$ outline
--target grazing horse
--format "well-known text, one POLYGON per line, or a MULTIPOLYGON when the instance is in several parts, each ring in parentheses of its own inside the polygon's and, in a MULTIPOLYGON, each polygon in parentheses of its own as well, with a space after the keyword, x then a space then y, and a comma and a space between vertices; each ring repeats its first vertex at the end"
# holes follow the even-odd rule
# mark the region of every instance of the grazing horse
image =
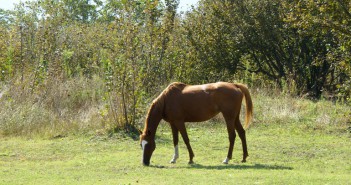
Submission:
POLYGON ((247 128, 252 117, 253 110, 253 106, 250 94, 247 87, 243 84, 222 82, 200 85, 187 85, 183 83, 175 82, 169 85, 152 103, 147 115, 144 129, 140 136, 140 143, 143 150, 143 157, 142 161, 144 165, 148 166, 153 152, 156 149, 155 138, 156 131, 159 124, 162 119, 170 123, 172 131, 174 148, 175 152, 173 157, 170 163, 175 163, 179 156, 178 151, 178 133, 180 133, 187 147, 189 154, 189 164, 193 163, 194 154, 190 144, 185 125, 185 122, 199 122, 208 120, 221 112, 226 122, 229 138, 229 148, 227 156, 223 163, 226 164, 231 160, 236 135, 235 130, 237 131, 242 142, 243 154, 243 158, 242 162, 246 162, 248 154, 246 142, 245 130, 241 124, 239 117, 243 97, 245 97, 246 103, 246 110, 245 127, 247 128))

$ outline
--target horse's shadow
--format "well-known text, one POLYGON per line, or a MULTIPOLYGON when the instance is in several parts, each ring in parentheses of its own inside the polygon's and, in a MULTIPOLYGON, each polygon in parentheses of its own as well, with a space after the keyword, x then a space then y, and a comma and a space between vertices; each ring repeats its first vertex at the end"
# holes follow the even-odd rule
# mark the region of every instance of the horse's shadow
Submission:
POLYGON ((247 165, 248 164, 242 165, 233 164, 223 165, 209 165, 195 164, 191 164, 193 165, 189 165, 187 168, 203 169, 214 170, 218 170, 235 169, 239 169, 243 170, 248 169, 267 170, 293 170, 293 168, 291 167, 276 165, 259 164, 247 165))
POLYGON ((222 170, 233 169, 244 170, 248 169, 267 170, 293 170, 293 168, 291 167, 277 165, 259 164, 251 164, 253 165, 246 164, 240 165, 236 164, 220 165, 204 165, 196 163, 183 167, 185 166, 180 167, 174 166, 169 167, 163 166, 159 166, 157 165, 152 167, 161 168, 170 168, 168 169, 177 168, 198 169, 215 170, 222 170))

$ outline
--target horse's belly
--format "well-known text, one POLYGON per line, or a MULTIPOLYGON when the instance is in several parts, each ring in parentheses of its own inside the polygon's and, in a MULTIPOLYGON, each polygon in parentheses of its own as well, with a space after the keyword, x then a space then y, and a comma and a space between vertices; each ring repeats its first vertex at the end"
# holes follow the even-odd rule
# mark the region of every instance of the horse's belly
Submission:
POLYGON ((218 112, 214 113, 208 114, 207 113, 204 117, 204 113, 203 115, 187 115, 185 116, 185 120, 183 121, 188 122, 199 122, 206 121, 212 118, 218 114, 218 112))
POLYGON ((186 122, 199 122, 208 120, 212 118, 219 113, 218 107, 215 105, 207 105, 203 104, 201 105, 195 106, 182 109, 184 110, 183 115, 184 113, 184 118, 186 122))

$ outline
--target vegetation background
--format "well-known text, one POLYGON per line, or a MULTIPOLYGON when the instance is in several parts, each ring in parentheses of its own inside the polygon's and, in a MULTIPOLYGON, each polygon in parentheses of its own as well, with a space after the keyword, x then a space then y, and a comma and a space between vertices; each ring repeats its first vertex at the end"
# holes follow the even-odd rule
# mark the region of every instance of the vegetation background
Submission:
POLYGON ((73 133, 100 132, 104 133, 122 130, 132 131, 134 127, 142 127, 145 113, 150 102, 169 82, 180 81, 191 84, 196 84, 220 81, 242 82, 247 84, 253 89, 276 91, 286 95, 316 100, 325 99, 345 105, 350 105, 351 87, 351 3, 347 0, 316 0, 312 1, 292 0, 256 0, 220 1, 200 0, 197 6, 185 12, 177 12, 179 0, 158 1, 154 0, 56 0, 38 0, 18 3, 13 11, 0 10, 0 136, 21 135, 42 135, 48 137, 73 133))
POLYGON ((20 3, 12 10, 0 10, 0 184, 198 184, 226 184, 235 182, 241 184, 350 184, 351 121, 351 0, 199 0, 198 5, 185 12, 178 11, 179 0, 34 0, 20 3), (248 84, 253 98, 254 108, 254 117, 252 125, 247 131, 250 158, 246 164, 239 163, 241 153, 239 141, 235 142, 234 157, 230 165, 222 165, 228 146, 226 129, 220 116, 207 123, 187 123, 188 132, 196 155, 194 165, 187 165, 186 145, 180 144, 180 158, 175 166, 168 163, 173 151, 169 125, 161 123, 156 137, 157 148, 154 153, 151 168, 141 167, 140 160, 141 153, 137 138, 136 128, 142 128, 146 112, 152 100, 172 81, 180 81, 190 84, 199 84, 219 81, 240 82, 248 84))

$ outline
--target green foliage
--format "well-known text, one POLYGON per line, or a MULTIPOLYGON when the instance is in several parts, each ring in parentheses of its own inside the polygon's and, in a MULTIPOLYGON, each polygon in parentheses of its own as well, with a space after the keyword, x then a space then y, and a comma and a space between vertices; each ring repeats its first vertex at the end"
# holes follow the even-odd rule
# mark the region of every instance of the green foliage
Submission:
MULTIPOLYGON (((11 22, 1 25, 2 36, 1 45, 1 69, 2 73, 1 80, 6 81, 12 86, 11 91, 17 88, 29 88, 26 92, 27 97, 22 96, 17 98, 29 98, 38 93, 44 93, 46 89, 62 85, 74 79, 97 77, 104 80, 105 88, 100 98, 105 102, 104 110, 99 111, 103 118, 104 123, 110 128, 127 128, 131 125, 136 125, 140 123, 145 111, 150 95, 160 91, 159 86, 167 83, 173 78, 171 70, 163 70, 174 65, 168 58, 168 48, 171 36, 173 32, 178 1, 166 1, 166 6, 157 1, 108 1, 104 4, 100 1, 64 1, 34 1, 18 4, 11 14, 16 18, 11 22)), ((66 97, 62 97, 65 103, 66 97)), ((58 106, 60 110, 65 108, 58 106)))
MULTIPOLYGON (((95 0, 61 0, 55 1, 47 0, 20 2, 13 11, 0 10, 0 81, 10 88, 9 94, 22 94, 11 98, 16 102, 24 102, 36 95, 45 95, 50 88, 63 86, 77 79, 97 80, 101 82, 99 102, 101 119, 106 128, 127 128, 141 125, 149 103, 171 80, 194 84, 222 81, 240 81, 254 87, 272 88, 289 95, 317 98, 325 98, 346 103, 350 103, 351 89, 351 78, 350 5, 346 0, 331 1, 327 0, 309 1, 256 0, 242 1, 220 1, 200 0, 198 6, 183 14, 176 13, 179 0, 160 1, 156 0, 109 0, 105 1, 95 0)), ((56 108, 39 102, 35 97, 30 103, 35 105, 56 108)), ((61 102, 66 102, 66 97, 58 96, 61 102)), ((60 101, 48 96, 56 101, 43 101, 49 103, 60 101)), ((52 113, 58 110, 47 110, 52 113)), ((24 109, 29 108, 23 103, 24 109)), ((8 100, 0 98, 1 102, 8 100)))
POLYGON ((329 65, 329 71, 326 75, 326 81, 330 84, 326 88, 326 90, 330 91, 345 99, 350 97, 350 84, 350 80, 351 57, 350 59, 351 43, 350 41, 351 37, 351 5, 349 1, 345 0, 331 1, 333 0, 318 0, 316 1, 293 1, 293 3, 286 3, 284 4, 289 10, 286 17, 286 21, 299 31, 300 34, 307 35, 323 45, 324 45, 324 55, 317 55, 315 61, 315 65, 319 65, 323 62, 329 65), (316 35, 323 36, 318 40, 316 39, 316 35))
MULTIPOLYGON (((336 27, 335 30, 325 29, 323 25, 310 21, 295 19, 295 16, 306 16, 311 12, 311 8, 307 8, 300 13, 302 2, 315 2, 313 1, 294 1, 268 0, 252 0, 250 1, 201 1, 199 8, 189 13, 184 22, 186 33, 190 42, 190 46, 195 54, 196 66, 195 71, 201 69, 200 75, 194 78, 208 81, 228 79, 228 75, 236 74, 243 70, 260 75, 268 81, 276 81, 281 88, 287 88, 291 86, 297 89, 287 89, 297 95, 309 94, 310 97, 319 98, 323 92, 328 92, 336 96, 338 83, 345 84, 351 79, 349 73, 342 72, 339 65, 348 66, 344 69, 349 70, 349 52, 339 52, 339 48, 346 49, 340 38, 340 34, 336 30, 342 29, 336 27)), ((348 97, 350 93, 345 93, 343 97, 348 97)), ((342 6, 350 6, 345 2, 342 6)), ((344 10, 342 14, 349 14, 344 10)), ((321 12, 316 15, 325 14, 321 12)), ((315 8, 319 8, 312 3, 315 8)), ((347 34, 342 34, 346 38, 347 34)))

